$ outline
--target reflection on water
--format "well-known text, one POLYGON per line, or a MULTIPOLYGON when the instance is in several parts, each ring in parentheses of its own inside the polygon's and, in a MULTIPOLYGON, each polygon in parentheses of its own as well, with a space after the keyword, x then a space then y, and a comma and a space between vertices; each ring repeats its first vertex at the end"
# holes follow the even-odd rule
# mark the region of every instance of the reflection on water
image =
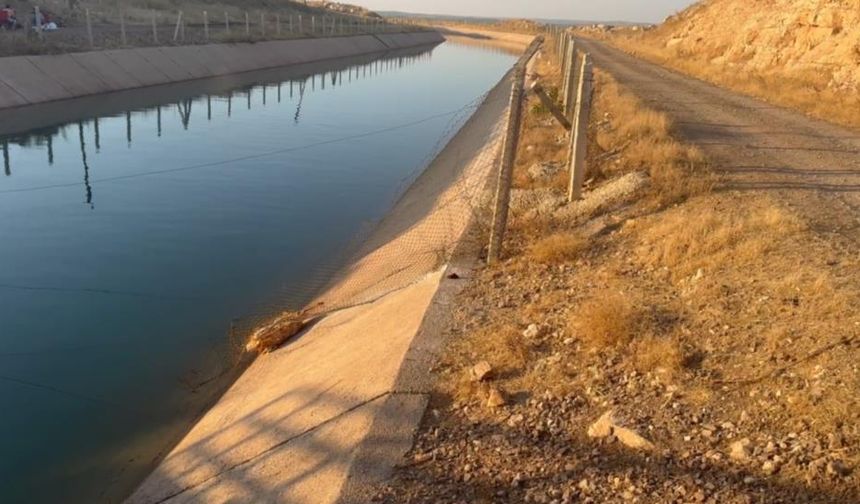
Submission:
POLYGON ((243 364, 235 351, 251 326, 274 312, 304 304, 341 264, 363 231, 373 226, 473 109, 473 105, 511 66, 513 57, 469 48, 445 45, 390 54, 326 62, 48 104, 5 112, 0 120, 4 175, 0 175, 0 403, 4 408, 0 418, 0 502, 115 502, 122 499, 184 432, 192 419, 223 390, 243 364))
MULTIPOLYGON (((177 119, 183 130, 187 131, 191 125, 192 111, 205 106, 207 121, 213 121, 213 104, 226 104, 226 117, 231 118, 233 114, 233 104, 235 100, 243 101, 250 112, 255 106, 266 107, 269 103, 268 94, 275 94, 275 104, 281 105, 285 95, 288 100, 295 103, 294 124, 299 125, 305 93, 317 91, 318 81, 320 90, 325 92, 327 81, 330 89, 367 78, 372 78, 390 71, 403 69, 432 57, 432 51, 422 50, 422 52, 378 59, 368 63, 350 64, 345 67, 273 84, 252 84, 221 94, 200 96, 136 110, 128 110, 123 113, 125 121, 125 140, 129 149, 133 145, 133 125, 138 117, 147 119, 154 111, 156 118, 157 137, 163 137, 163 109, 174 110, 173 119, 177 119)), ((82 182, 86 204, 94 209, 93 190, 90 178, 90 168, 87 160, 88 152, 85 127, 90 130, 95 155, 101 150, 100 117, 95 118, 35 129, 22 134, 1 136, 5 176, 13 176, 10 145, 27 148, 44 148, 49 166, 54 164, 54 138, 58 136, 66 138, 71 128, 77 130, 82 170, 82 182)), ((52 184, 50 187, 36 187, 0 190, 0 195, 4 192, 21 192, 58 187, 52 184)), ((400 53, 411 52, 416 50, 404 50, 400 53)))

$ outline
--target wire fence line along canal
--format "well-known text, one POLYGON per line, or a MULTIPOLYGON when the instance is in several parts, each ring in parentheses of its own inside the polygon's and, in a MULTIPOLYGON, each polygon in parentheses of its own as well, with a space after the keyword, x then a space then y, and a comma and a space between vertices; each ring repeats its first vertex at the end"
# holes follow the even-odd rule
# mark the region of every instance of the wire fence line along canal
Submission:
POLYGON ((388 20, 379 16, 359 15, 308 7, 296 3, 290 10, 228 8, 223 10, 200 9, 167 11, 151 10, 120 1, 100 3, 91 7, 81 5, 58 14, 55 4, 43 5, 35 4, 28 11, 19 13, 17 28, 0 27, 0 56, 22 54, 39 54, 133 47, 221 43, 253 42, 288 39, 405 33, 427 30, 406 20, 388 20))

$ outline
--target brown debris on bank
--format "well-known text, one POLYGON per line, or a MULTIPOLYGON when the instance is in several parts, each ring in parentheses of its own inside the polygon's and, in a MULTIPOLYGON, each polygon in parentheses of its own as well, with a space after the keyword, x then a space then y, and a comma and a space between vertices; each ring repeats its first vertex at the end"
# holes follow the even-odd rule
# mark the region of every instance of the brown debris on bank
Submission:
MULTIPOLYGON (((714 181, 700 152, 673 139, 668 118, 646 108, 604 74, 598 73, 590 142, 590 194, 615 195, 576 211, 556 200, 565 185, 564 132, 536 102, 530 102, 515 176, 517 186, 505 262, 479 270, 452 305, 453 316, 445 331, 451 343, 435 368, 439 381, 408 461, 374 499, 391 503, 528 502, 749 503, 843 503, 860 501, 860 433, 858 426, 860 379, 860 287, 856 282, 860 261, 809 228, 801 215, 767 193, 713 192, 714 181), (644 182, 625 191, 611 189, 640 176, 644 182), (558 164, 561 169, 536 166, 558 164)), ((544 81, 558 77, 544 55, 536 66, 544 81)))

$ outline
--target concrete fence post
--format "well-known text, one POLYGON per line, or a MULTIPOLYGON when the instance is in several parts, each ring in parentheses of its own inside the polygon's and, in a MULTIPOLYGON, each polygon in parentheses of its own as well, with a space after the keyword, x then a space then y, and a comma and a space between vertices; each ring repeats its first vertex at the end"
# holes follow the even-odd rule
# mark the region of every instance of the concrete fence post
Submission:
POLYGON ((260 28, 261 38, 265 38, 266 33, 265 28, 265 13, 261 11, 260 16, 260 28))
POLYGON ((281 30, 280 15, 276 13, 275 17, 276 23, 276 36, 280 38, 281 34, 281 30))
POLYGON ((230 26, 230 21, 229 14, 226 10, 224 13, 225 19, 225 31, 229 36, 231 31, 230 26))
POLYGON ((303 19, 301 14, 299 15, 298 16, 298 30, 300 34, 303 34, 304 32, 303 19))
POLYGON ((580 199, 582 195, 582 185, 587 168, 587 138, 593 82, 591 61, 588 54, 583 53, 579 81, 570 147, 570 177, 568 193, 568 202, 580 199))
POLYGON ((507 227, 511 186, 519 139, 522 114, 526 68, 528 63, 540 47, 543 41, 543 37, 537 36, 516 64, 514 68, 512 88, 509 104, 507 127, 501 154, 494 202, 492 227, 490 233, 487 260, 489 264, 495 263, 501 255, 502 246, 507 227))
POLYGON ((39 7, 34 5, 34 25, 37 36, 41 39, 43 36, 42 15, 39 7))
POLYGON ((121 7, 119 12, 120 20, 121 42, 124 47, 128 45, 126 29, 124 13, 124 9, 121 7))
POLYGON ((208 42, 210 38, 209 27, 208 17, 208 13, 205 9, 203 12, 204 32, 204 37, 207 42, 208 42))
POLYGON ((182 25, 182 20, 183 12, 181 11, 180 10, 177 17, 177 21, 175 27, 173 39, 174 42, 178 40, 180 32, 182 25))
POLYGON ((159 42, 158 36, 157 19, 157 15, 155 11, 153 11, 151 21, 152 21, 152 25, 153 43, 157 45, 159 42))
POLYGON ((317 17, 313 16, 311 18, 311 34, 314 35, 315 35, 316 31, 316 18, 317 17))
POLYGON ((246 36, 250 37, 250 25, 249 14, 246 10, 245 13, 245 28, 246 36))
POLYGON ((85 16, 87 33, 90 47, 94 49, 94 40, 92 26, 90 13, 89 9, 85 9, 85 16))
POLYGON ((563 101, 564 113, 566 117, 570 118, 573 112, 576 100, 574 94, 577 90, 576 71, 576 44, 572 40, 568 45, 568 49, 566 59, 568 63, 566 73, 564 74, 563 101))

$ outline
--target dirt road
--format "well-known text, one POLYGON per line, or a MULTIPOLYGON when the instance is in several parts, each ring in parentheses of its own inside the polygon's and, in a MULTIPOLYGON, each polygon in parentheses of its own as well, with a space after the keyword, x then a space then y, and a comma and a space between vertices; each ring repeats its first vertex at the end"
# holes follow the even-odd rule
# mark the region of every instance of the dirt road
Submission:
POLYGON ((860 241, 860 133, 805 116, 801 113, 774 106, 712 85, 636 58, 600 42, 579 38, 580 47, 592 54, 596 66, 612 74, 617 80, 650 106, 666 113, 673 119, 678 137, 702 148, 722 177, 717 190, 768 191, 806 217, 814 230, 834 240, 852 252, 860 241))

